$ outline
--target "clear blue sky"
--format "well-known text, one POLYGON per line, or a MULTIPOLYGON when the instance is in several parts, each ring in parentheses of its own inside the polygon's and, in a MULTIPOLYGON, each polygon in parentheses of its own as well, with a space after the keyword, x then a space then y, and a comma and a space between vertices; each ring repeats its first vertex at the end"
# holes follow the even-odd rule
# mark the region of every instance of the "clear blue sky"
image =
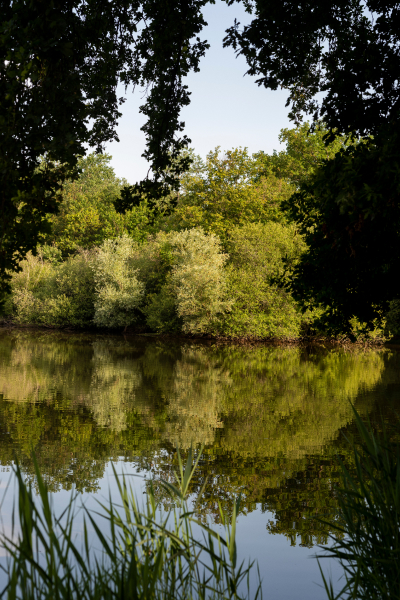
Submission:
MULTIPOLYGON (((211 46, 200 64, 200 72, 188 75, 187 82, 192 93, 191 104, 182 111, 182 119, 186 124, 185 132, 192 140, 191 146, 203 157, 218 145, 223 150, 239 147, 247 147, 251 153, 261 150, 271 153, 275 149, 281 148, 278 138, 279 132, 282 128, 292 126, 287 117, 288 109, 285 104, 288 92, 283 90, 271 91, 256 85, 255 79, 244 75, 247 69, 246 61, 241 57, 237 59, 232 48, 222 48, 222 42, 226 28, 230 26, 236 17, 242 24, 248 22, 251 16, 246 14, 241 4, 235 4, 230 7, 220 0, 216 0, 216 5, 208 5, 205 9, 205 16, 208 26, 202 33, 202 39, 207 39, 211 46)), ((122 107, 123 115, 118 126, 119 143, 114 142, 107 145, 106 150, 113 157, 112 164, 118 177, 125 177, 131 184, 146 176, 148 165, 141 155, 145 146, 144 134, 139 130, 145 121, 138 109, 143 100, 139 91, 132 94, 128 89, 127 100, 122 107)))

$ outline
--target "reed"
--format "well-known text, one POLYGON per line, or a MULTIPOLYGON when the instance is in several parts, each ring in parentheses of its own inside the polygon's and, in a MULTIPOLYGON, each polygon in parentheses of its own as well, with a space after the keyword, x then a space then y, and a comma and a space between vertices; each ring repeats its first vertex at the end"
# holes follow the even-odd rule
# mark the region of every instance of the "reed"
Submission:
MULTIPOLYGON (((336 600, 343 598, 377 600, 400 599, 400 453, 398 441, 391 440, 383 423, 383 433, 379 437, 374 434, 371 427, 364 424, 357 412, 353 408, 361 442, 360 446, 353 444, 355 470, 351 472, 341 463, 342 477, 342 487, 338 490, 339 508, 339 516, 329 525, 336 530, 332 546, 323 548, 325 552, 320 557, 334 557, 339 561, 343 569, 345 583, 338 592, 334 592, 332 581, 327 581, 320 566, 322 577, 329 600, 336 600)), ((397 418, 397 436, 400 429, 397 418)))
MULTIPOLYGON (((74 522, 77 506, 76 497, 71 497, 71 501, 62 515, 56 516, 52 507, 50 496, 34 458, 38 493, 36 499, 31 486, 26 484, 18 464, 15 469, 19 489, 18 504, 14 509, 12 521, 12 535, 1 537, 1 544, 8 554, 7 566, 8 584, 0 596, 9 600, 107 600, 198 599, 231 599, 250 598, 250 571, 257 566, 252 563, 238 563, 235 530, 240 498, 236 501, 230 524, 221 511, 221 517, 225 532, 224 537, 198 520, 188 504, 189 485, 200 458, 200 453, 195 461, 191 450, 184 465, 178 452, 179 469, 176 475, 176 485, 162 481, 163 486, 173 498, 175 507, 166 512, 161 511, 150 485, 143 507, 140 508, 131 487, 125 477, 120 478, 114 470, 119 492, 118 500, 99 504, 97 512, 85 510, 82 542, 79 548, 74 539, 74 522), (89 536, 89 525, 95 533, 89 536)), ((255 600, 263 595, 258 570, 258 584, 254 596, 255 600)))

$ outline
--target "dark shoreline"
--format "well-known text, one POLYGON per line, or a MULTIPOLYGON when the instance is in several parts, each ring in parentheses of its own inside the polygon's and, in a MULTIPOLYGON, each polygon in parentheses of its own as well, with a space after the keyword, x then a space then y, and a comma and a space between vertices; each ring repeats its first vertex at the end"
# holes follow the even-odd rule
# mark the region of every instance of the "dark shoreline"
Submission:
POLYGON ((317 336, 303 336, 299 338, 270 338, 260 339, 248 337, 227 337, 208 334, 202 335, 166 333, 155 333, 129 327, 124 330, 97 328, 80 329, 74 328, 60 328, 41 325, 33 325, 17 324, 3 318, 0 322, 0 330, 18 330, 63 333, 67 334, 100 335, 108 337, 115 337, 131 338, 136 337, 162 340, 191 341, 208 345, 228 345, 253 346, 265 345, 277 347, 282 346, 288 347, 292 346, 311 347, 354 349, 359 348, 386 347, 400 350, 400 339, 385 340, 381 338, 374 340, 362 340, 352 341, 346 337, 339 339, 317 336))

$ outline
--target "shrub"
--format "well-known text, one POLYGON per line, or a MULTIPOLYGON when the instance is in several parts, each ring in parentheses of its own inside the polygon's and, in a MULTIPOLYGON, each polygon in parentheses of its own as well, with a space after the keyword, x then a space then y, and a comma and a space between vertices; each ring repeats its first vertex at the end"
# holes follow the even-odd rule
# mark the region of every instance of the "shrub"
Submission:
POLYGON ((64 325, 75 327, 86 327, 92 325, 94 314, 94 304, 95 284, 92 265, 95 255, 94 251, 85 251, 81 250, 77 255, 68 259, 57 268, 56 281, 60 308, 62 304, 61 297, 65 296, 65 313, 60 312, 60 318, 64 325))
POLYGON ((164 273, 165 282, 158 293, 152 294, 145 310, 149 326, 159 331, 167 331, 172 326, 174 330, 180 329, 185 333, 200 334, 214 331, 221 316, 230 309, 231 302, 227 299, 226 278, 224 268, 227 258, 222 252, 219 238, 213 234, 207 234, 200 227, 189 230, 160 235, 160 239, 163 243, 159 250, 159 259, 164 268, 159 270, 164 273))
POLYGON ((302 318, 294 300, 288 291, 273 281, 284 276, 285 269, 289 269, 297 260, 304 248, 304 243, 292 225, 284 225, 274 222, 264 224, 252 223, 234 228, 231 232, 228 244, 230 259, 227 270, 229 293, 234 300, 232 311, 225 316, 220 328, 220 332, 229 336, 264 338, 276 337, 291 338, 298 336, 302 322, 302 318))
POLYGON ((203 333, 213 330, 217 320, 230 309, 231 304, 226 295, 226 280, 224 268, 228 256, 221 252, 221 246, 219 238, 213 234, 207 234, 199 228, 170 234, 170 242, 173 255, 175 259, 170 278, 177 304, 177 312, 183 321, 183 331, 187 333, 203 333))
POLYGON ((86 327, 91 325, 94 312, 94 287, 93 272, 91 267, 92 253, 83 251, 61 264, 44 260, 42 253, 37 256, 27 255, 26 259, 21 263, 22 270, 14 275, 12 281, 11 312, 16 322, 23 324, 36 324, 54 327, 86 327))
POLYGON ((137 278, 138 270, 133 268, 132 259, 138 248, 137 243, 126 235, 114 240, 106 240, 97 252, 96 259, 93 263, 96 295, 94 305, 95 311, 93 320, 96 325, 103 327, 126 327, 136 322, 140 317, 138 309, 143 300, 145 285, 137 278))

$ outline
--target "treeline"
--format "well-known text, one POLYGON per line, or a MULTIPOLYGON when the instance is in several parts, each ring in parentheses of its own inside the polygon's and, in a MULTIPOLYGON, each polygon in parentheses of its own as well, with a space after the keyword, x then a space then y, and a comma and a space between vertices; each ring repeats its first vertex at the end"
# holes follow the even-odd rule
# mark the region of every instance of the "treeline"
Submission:
MULTIPOLYGON (((306 124, 294 129, 281 131, 281 140, 287 144, 284 151, 270 155, 261 152, 250 156, 244 148, 221 153, 219 148, 209 153, 205 161, 192 154, 190 168, 181 178, 179 191, 154 203, 144 197, 139 204, 121 215, 115 207, 128 183, 117 178, 110 164, 110 156, 92 154, 80 160, 81 176, 76 180, 67 182, 61 191, 58 214, 48 216, 49 226, 36 255, 29 254, 20 264, 21 271, 12 275, 11 290, 3 311, 16 323, 79 328, 94 327, 170 333, 199 334, 236 337, 295 339, 304 334, 324 334, 324 305, 301 306, 290 290, 291 275, 307 247, 297 225, 292 219, 289 198, 312 178, 322 161, 331 158, 349 142, 344 138, 337 138, 333 144, 326 146, 323 139, 325 131, 322 126, 310 135, 306 124)), ((383 336, 382 326, 367 330, 354 318, 350 327, 354 335, 383 336)), ((386 335, 397 334, 397 304, 393 303, 392 310, 387 319, 386 335)))

